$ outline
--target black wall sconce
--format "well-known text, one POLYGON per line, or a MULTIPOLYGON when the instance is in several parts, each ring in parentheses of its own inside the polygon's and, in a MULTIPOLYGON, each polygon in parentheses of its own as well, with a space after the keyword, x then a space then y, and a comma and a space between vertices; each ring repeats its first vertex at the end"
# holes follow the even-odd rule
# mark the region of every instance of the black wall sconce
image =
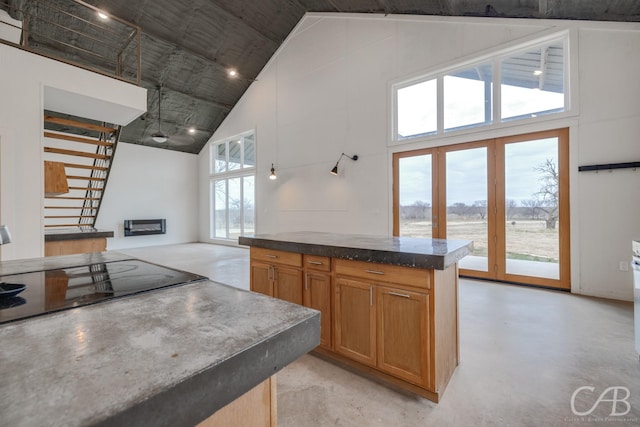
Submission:
POLYGON ((273 162, 272 165, 270 172, 269 179, 272 180, 276 180, 277 178, 273 162))
POLYGON ((354 154, 353 156, 346 155, 345 153, 342 153, 332 170, 329 172, 334 175, 338 175, 338 165, 342 157, 346 157, 354 161, 357 161, 358 159, 358 155, 354 154))

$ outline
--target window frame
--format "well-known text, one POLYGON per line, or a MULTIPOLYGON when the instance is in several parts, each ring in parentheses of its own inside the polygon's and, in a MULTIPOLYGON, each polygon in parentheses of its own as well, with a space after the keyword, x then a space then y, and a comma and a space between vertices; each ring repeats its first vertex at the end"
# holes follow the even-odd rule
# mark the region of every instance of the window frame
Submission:
POLYGON ((209 143, 209 184, 208 188, 209 206, 209 240, 228 244, 237 240, 237 237, 230 237, 229 184, 230 180, 239 179, 240 185, 240 204, 239 208, 240 222, 240 236, 245 235, 245 228, 246 224, 245 217, 246 208, 244 204, 245 200, 245 182, 244 178, 252 177, 254 186, 253 191, 254 214, 253 223, 254 224, 252 233, 255 232, 255 213, 256 191, 255 186, 257 174, 256 135, 255 129, 239 134, 209 143), (216 236, 216 202, 214 194, 216 181, 224 181, 225 191, 225 209, 226 237, 216 236), (235 169, 229 169, 230 157, 230 153, 229 144, 241 142, 240 158, 239 167, 235 169), (225 143, 225 160, 226 166, 224 171, 216 172, 216 156, 218 152, 218 147, 225 143), (253 165, 249 166, 245 165, 245 144, 249 136, 252 137, 253 148, 254 152, 253 161, 253 165))
POLYGON ((520 42, 498 48, 493 48, 487 51, 430 71, 422 72, 414 76, 393 82, 389 85, 391 104, 390 132, 388 145, 392 147, 416 142, 436 140, 446 136, 451 136, 515 126, 525 123, 553 120, 578 113, 572 108, 572 93, 571 88, 574 83, 571 77, 571 65, 570 39, 575 37, 569 29, 560 31, 553 29, 545 35, 539 35, 526 42, 520 42), (502 87, 502 61, 516 54, 540 47, 547 46, 559 42, 563 44, 564 109, 560 112, 519 119, 515 118, 502 119, 502 87), (446 130, 444 128, 444 76, 485 64, 491 64, 492 70, 492 93, 491 98, 492 120, 488 122, 446 130), (437 131, 426 134, 404 137, 398 136, 398 102, 397 91, 401 89, 435 79, 437 83, 437 131))

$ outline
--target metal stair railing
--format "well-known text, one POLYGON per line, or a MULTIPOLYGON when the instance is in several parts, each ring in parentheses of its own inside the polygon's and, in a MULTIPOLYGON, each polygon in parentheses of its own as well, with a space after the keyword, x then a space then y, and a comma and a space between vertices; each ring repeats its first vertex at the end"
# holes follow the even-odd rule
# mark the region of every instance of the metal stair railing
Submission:
MULTIPOLYGON (((119 125, 115 127, 116 131, 112 133, 101 132, 99 139, 106 142, 111 142, 112 146, 106 146, 100 145, 96 147, 96 157, 93 162, 94 168, 91 169, 90 177, 88 177, 88 186, 82 208, 78 224, 82 228, 86 227, 95 228, 96 223, 104 195, 114 158, 122 127, 119 125)), ((108 126, 104 122, 102 126, 108 126)))

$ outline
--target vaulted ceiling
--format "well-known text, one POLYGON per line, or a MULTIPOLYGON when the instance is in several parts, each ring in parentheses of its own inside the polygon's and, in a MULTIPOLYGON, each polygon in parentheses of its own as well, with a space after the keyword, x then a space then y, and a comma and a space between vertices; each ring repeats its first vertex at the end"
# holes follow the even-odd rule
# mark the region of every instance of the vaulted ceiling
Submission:
MULTIPOLYGON (((640 22, 640 2, 636 0, 189 0, 85 0, 86 4, 96 7, 141 28, 141 85, 148 89, 148 112, 124 128, 121 141, 192 153, 198 153, 278 48, 306 12, 357 12, 361 13, 530 18, 640 22), (155 143, 150 136, 158 130, 158 100, 161 93, 162 131, 170 136, 166 143, 155 143), (238 72, 234 78, 229 75, 230 69, 238 72), (189 133, 188 128, 195 128, 195 133, 189 133)), ((79 36, 73 31, 86 32, 92 18, 87 17, 73 22, 66 17, 65 11, 82 16, 82 2, 71 0, 0 0, 0 8, 8 10, 14 18, 22 19, 22 10, 29 16, 30 43, 53 55, 57 53, 74 61, 84 55, 72 50, 68 46, 78 42, 79 36), (62 20, 67 31, 46 22, 62 20), (53 43, 54 32, 57 39, 63 39, 64 43, 53 43)), ((114 25, 107 33, 94 35, 93 49, 112 49, 128 33, 114 20, 114 25), (101 47, 101 42, 110 38, 111 42, 101 47)), ((93 61, 96 68, 104 68, 103 59, 85 54, 84 61, 93 61)), ((123 60, 135 62, 135 55, 128 55, 123 60)))

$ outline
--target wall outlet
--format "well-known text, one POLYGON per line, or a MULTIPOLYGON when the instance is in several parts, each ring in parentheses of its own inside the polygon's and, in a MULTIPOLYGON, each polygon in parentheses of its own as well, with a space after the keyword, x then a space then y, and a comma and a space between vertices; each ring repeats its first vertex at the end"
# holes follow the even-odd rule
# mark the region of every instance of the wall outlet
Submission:
POLYGON ((628 272, 629 270, 629 266, 628 262, 624 261, 620 261, 619 264, 619 270, 621 271, 628 272))

